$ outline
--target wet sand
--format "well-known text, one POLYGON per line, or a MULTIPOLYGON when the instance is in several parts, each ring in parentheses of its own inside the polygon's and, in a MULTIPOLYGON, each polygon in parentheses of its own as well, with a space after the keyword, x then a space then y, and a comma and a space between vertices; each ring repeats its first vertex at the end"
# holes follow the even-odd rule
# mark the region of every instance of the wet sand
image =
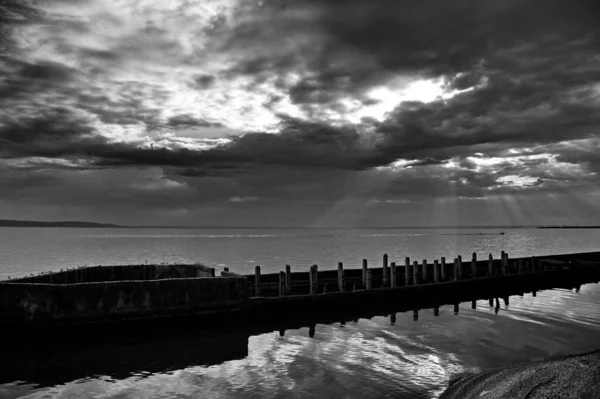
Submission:
POLYGON ((441 395, 440 399, 459 398, 463 399, 476 398, 529 398, 600 398, 600 349, 589 353, 550 358, 546 360, 520 364, 493 369, 474 374, 464 374, 452 380, 448 389, 441 395))

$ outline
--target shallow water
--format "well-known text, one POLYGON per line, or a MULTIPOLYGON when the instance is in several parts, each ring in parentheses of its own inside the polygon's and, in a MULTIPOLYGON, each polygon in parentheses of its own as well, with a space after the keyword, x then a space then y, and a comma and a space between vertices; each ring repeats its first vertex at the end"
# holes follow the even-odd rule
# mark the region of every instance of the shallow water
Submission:
MULTIPOLYGON (((413 312, 390 315, 329 324, 318 324, 312 332, 309 326, 281 331, 248 332, 243 328, 218 333, 198 331, 168 331, 155 342, 141 337, 112 346, 53 347, 50 341, 44 351, 32 353, 5 342, 4 355, 0 360, 0 398, 59 398, 101 397, 106 398, 223 398, 302 397, 377 398, 388 397, 433 398, 444 389, 452 375, 465 370, 476 370, 561 354, 589 351, 600 348, 600 284, 587 284, 576 290, 557 289, 511 297, 507 306, 501 299, 499 308, 490 307, 487 301, 477 301, 475 310, 469 302, 460 304, 458 314, 454 314, 452 305, 441 307, 437 318, 431 309, 421 309, 415 322, 413 312)), ((381 254, 432 258, 444 255, 496 252, 503 248, 514 256, 596 250, 599 239, 597 230, 505 230, 505 236, 465 235, 466 231, 321 231, 312 236, 306 231, 221 231, 217 234, 185 230, 168 231, 76 229, 0 229, 2 261, 0 271, 6 275, 24 274, 39 270, 53 270, 67 265, 90 264, 139 263, 145 256, 150 261, 202 261, 210 265, 226 264, 251 269, 255 262, 278 271, 280 264, 307 265, 318 262, 320 267, 342 260, 351 265, 350 259, 366 257, 373 262, 379 262, 381 254)))

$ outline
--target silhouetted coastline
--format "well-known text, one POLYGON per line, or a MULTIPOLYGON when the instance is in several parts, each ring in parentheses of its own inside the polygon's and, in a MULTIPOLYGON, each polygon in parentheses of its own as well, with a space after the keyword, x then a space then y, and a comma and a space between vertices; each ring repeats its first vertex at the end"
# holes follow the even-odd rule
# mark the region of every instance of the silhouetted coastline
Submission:
POLYGON ((86 228, 121 228, 125 226, 123 226, 114 224, 100 223, 81 221, 64 221, 50 222, 36 221, 14 220, 0 220, 0 227, 63 227, 86 228))

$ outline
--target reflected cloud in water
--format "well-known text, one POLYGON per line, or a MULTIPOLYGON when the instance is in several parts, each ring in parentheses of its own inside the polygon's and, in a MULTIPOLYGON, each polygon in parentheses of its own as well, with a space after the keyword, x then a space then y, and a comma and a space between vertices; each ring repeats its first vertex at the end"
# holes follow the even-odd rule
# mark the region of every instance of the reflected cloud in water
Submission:
POLYGON ((256 332, 235 329, 216 337, 190 334, 181 339, 175 332, 158 337, 163 346, 141 342, 139 350, 134 348, 134 343, 111 349, 107 348, 80 353, 46 353, 61 359, 46 359, 47 366, 22 358, 12 363, 14 380, 0 385, 0 397, 60 398, 90 396, 113 398, 141 397, 170 398, 348 397, 353 398, 385 397, 430 398, 440 393, 453 375, 468 370, 478 370, 503 364, 536 359, 553 355, 597 349, 597 338, 600 331, 600 311, 595 304, 600 303, 600 284, 585 284, 580 291, 559 289, 537 292, 535 297, 530 294, 476 301, 474 310, 471 301, 437 308, 411 310, 355 320, 347 320, 288 329, 284 326, 256 332), (48 370, 60 363, 65 371, 49 377, 48 370), (106 364, 92 357, 104 353, 106 364), (20 369, 22 373, 21 385, 15 383, 20 369), (77 369, 89 374, 77 379, 77 369), (148 352, 147 358, 139 359, 144 350, 148 352), (230 353, 218 356, 227 347, 230 353))

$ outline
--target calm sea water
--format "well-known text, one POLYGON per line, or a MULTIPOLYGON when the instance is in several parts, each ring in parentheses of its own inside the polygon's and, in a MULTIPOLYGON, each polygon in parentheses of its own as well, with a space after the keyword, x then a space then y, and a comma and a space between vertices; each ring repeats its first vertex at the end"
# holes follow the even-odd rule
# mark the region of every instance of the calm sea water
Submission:
MULTIPOLYGON (((451 306, 440 308, 440 315, 435 317, 432 310, 421 310, 417 322, 411 313, 397 313, 394 323, 389 316, 317 326, 311 339, 308 327, 285 331, 283 336, 277 331, 249 335, 235 331, 217 343, 232 352, 213 357, 215 337, 202 337, 182 339, 167 333, 156 346, 133 341, 116 348, 79 348, 71 352, 54 349, 50 342, 47 350, 30 359, 26 352, 8 365, 6 358, 0 358, 0 366, 14 370, 0 378, 0 398, 61 398, 247 398, 280 397, 382 398, 386 397, 435 398, 455 373, 542 358, 552 355, 600 349, 600 284, 586 284, 579 291, 559 289, 511 297, 508 306, 502 303, 498 312, 485 301, 478 301, 474 310, 469 303, 461 304, 457 316, 451 306)), ((339 260, 350 266, 358 265, 362 257, 378 264, 384 252, 393 260, 410 256, 414 259, 465 256, 475 251, 481 256, 505 250, 514 256, 590 251, 600 248, 600 232, 595 230, 504 230, 505 235, 468 235, 475 233, 493 233, 499 230, 381 230, 309 231, 305 230, 138 230, 71 229, 0 229, 0 276, 17 276, 38 271, 83 265, 153 262, 196 262, 250 272, 257 263, 274 272, 289 262, 294 268, 306 268, 316 262, 321 268, 334 267, 339 260)))
POLYGON ((473 252, 487 259, 489 252, 499 259, 500 251, 505 250, 512 256, 542 255, 600 250, 600 229, 546 229, 410 230, 303 230, 281 229, 108 229, 43 228, 0 228, 0 279, 43 271, 80 266, 153 263, 198 262, 221 269, 227 265, 234 272, 253 273, 255 265, 261 265, 263 272, 277 272, 290 263, 292 270, 307 270, 312 264, 318 264, 321 270, 336 268, 339 261, 343 261, 346 267, 359 267, 364 257, 372 265, 381 265, 383 253, 389 254, 390 260, 403 263, 406 255, 415 260, 434 259, 444 256, 448 259, 461 255, 469 260, 473 252))

